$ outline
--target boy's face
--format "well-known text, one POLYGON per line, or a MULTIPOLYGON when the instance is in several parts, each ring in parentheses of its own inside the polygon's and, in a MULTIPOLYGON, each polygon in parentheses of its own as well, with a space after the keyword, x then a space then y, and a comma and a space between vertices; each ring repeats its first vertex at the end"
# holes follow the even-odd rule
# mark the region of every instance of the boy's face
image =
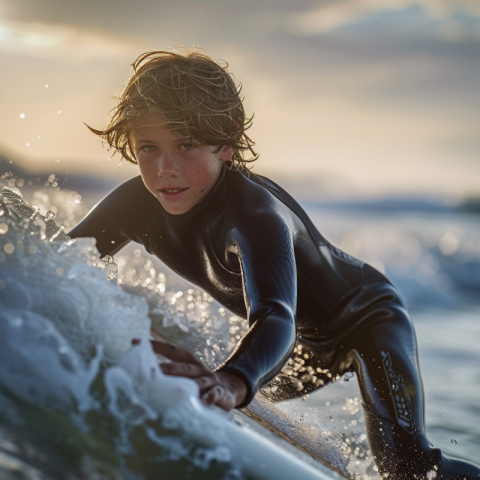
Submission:
POLYGON ((235 152, 235 148, 228 145, 221 148, 219 152, 214 153, 215 147, 202 145, 195 141, 191 143, 187 140, 176 137, 173 132, 166 128, 165 118, 158 112, 140 116, 134 123, 133 136, 136 156, 143 181, 147 188, 160 202, 166 211, 176 215, 185 213, 203 200, 212 188, 219 176, 223 162, 229 160, 235 152))

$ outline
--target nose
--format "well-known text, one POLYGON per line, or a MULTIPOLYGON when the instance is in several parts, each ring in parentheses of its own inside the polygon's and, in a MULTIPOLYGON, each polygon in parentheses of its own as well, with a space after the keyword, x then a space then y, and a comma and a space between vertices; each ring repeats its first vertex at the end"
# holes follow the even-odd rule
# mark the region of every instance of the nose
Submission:
POLYGON ((178 170, 176 162, 174 157, 168 153, 162 152, 158 158, 157 169, 157 173, 158 177, 163 178, 170 178, 178 176, 178 170))

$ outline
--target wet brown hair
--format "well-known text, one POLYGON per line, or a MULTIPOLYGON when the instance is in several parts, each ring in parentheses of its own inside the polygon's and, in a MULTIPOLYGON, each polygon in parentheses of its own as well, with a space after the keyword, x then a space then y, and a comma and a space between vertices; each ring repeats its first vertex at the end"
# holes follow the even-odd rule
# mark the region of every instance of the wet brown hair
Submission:
POLYGON ((86 126, 130 163, 137 164, 132 137, 133 121, 141 115, 153 112, 161 113, 166 119, 167 128, 173 131, 179 137, 197 141, 204 145, 218 145, 218 150, 225 145, 233 145, 236 150, 229 164, 230 168, 239 169, 248 169, 247 164, 256 160, 259 155, 253 150, 254 142, 246 135, 246 130, 251 127, 253 117, 247 118, 242 104, 241 85, 236 85, 232 76, 228 71, 228 64, 221 65, 212 59, 204 50, 183 48, 176 51, 154 51, 145 53, 139 56, 132 65, 133 72, 118 100, 118 104, 114 109, 108 125, 102 131, 86 126))

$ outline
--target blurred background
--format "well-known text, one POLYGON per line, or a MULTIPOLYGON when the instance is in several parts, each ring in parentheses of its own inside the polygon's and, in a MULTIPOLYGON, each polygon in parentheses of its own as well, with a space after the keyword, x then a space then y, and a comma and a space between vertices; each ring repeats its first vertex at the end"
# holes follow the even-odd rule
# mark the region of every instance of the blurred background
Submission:
MULTIPOLYGON (((1 184, 30 190, 42 212, 60 210, 58 189, 72 190, 70 214, 59 218, 69 230, 96 200, 122 181, 138 174, 137 168, 110 154, 82 123, 98 128, 104 125, 130 73, 130 64, 144 51, 167 49, 180 45, 204 47, 216 60, 225 59, 243 88, 247 113, 256 115, 250 133, 261 155, 253 171, 273 178, 299 199, 318 227, 332 242, 385 272, 399 288, 414 318, 419 338, 421 365, 426 389, 428 433, 435 445, 454 455, 479 462, 480 436, 480 372, 480 221, 480 2, 476 0, 208 0, 128 0, 2 0, 0 7, 0 168, 1 184)), ((311 394, 308 404, 326 410, 341 419, 347 397, 358 398, 354 381, 311 394)), ((167 277, 172 292, 183 284, 170 272, 167 277)), ((0 251, 0 264, 10 254, 0 251)))
POLYGON ((251 134, 262 156, 254 170, 290 185, 305 197, 375 197, 387 195, 437 196, 450 203, 480 194, 480 3, 476 0, 278 0, 208 1, 182 0, 171 2, 154 0, 124 1, 2 0, 0 5, 1 113, 0 124, 0 154, 31 169, 57 173, 76 172, 119 180, 138 174, 134 166, 118 165, 120 158, 111 156, 81 122, 100 128, 116 102, 110 98, 121 91, 129 74, 129 66, 136 57, 147 50, 166 49, 179 45, 204 47, 214 58, 227 60, 237 81, 242 83, 247 113, 256 115, 251 134))

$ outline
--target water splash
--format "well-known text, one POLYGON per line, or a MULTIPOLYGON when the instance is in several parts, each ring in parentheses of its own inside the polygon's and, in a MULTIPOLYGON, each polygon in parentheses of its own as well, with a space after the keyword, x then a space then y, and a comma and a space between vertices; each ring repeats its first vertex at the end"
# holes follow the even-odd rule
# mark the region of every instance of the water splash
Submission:
POLYGON ((163 375, 149 341, 151 324, 148 304, 144 298, 122 290, 116 283, 106 281, 92 238, 73 242, 53 220, 24 202, 18 193, 10 189, 1 189, 0 204, 4 212, 2 220, 6 225, 0 238, 1 251, 8 243, 16 248, 0 257, 0 363, 0 429, 29 451, 52 452, 51 456, 43 456, 42 468, 47 472, 68 461, 67 471, 75 477, 92 477, 101 472, 110 472, 109 478, 156 478, 159 471, 174 479, 189 465, 198 473, 209 467, 209 475, 219 478, 235 467, 235 453, 216 417, 197 413, 205 411, 198 399, 198 386, 188 379, 176 379, 163 375), (165 445, 167 436, 173 436, 179 448, 173 451, 165 445), (132 340, 139 338, 143 340, 132 348, 132 340), (89 474, 85 472, 86 465, 92 466, 89 474))
POLYGON ((118 272, 118 266, 115 262, 113 257, 109 255, 105 255, 107 256, 103 257, 103 261, 105 266, 105 272, 108 280, 112 280, 117 278, 118 272))

